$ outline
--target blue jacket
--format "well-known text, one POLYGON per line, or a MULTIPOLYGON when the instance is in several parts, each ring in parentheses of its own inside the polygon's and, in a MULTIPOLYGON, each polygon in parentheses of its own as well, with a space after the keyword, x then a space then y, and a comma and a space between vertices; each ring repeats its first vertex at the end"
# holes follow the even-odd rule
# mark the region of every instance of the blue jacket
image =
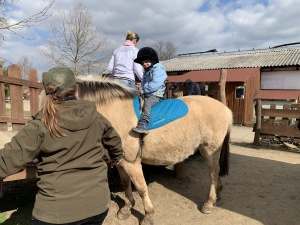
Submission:
POLYGON ((158 97, 164 97, 164 93, 166 88, 166 81, 167 75, 165 69, 161 63, 157 63, 148 69, 146 69, 144 74, 142 83, 141 90, 143 90, 145 96, 154 95, 158 97))

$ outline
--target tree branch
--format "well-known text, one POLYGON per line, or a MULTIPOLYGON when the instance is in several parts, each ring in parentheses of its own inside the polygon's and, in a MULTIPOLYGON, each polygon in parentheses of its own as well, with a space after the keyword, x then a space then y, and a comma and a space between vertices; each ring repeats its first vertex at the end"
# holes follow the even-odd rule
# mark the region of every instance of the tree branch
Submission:
POLYGON ((46 6, 43 10, 29 17, 12 24, 10 24, 6 21, 9 21, 3 17, 2 20, 3 24, 4 25, 0 26, 0 30, 8 30, 13 31, 10 29, 21 29, 25 27, 37 26, 39 22, 40 22, 48 18, 51 15, 47 15, 48 10, 51 8, 55 0, 53 0, 50 4, 46 6))

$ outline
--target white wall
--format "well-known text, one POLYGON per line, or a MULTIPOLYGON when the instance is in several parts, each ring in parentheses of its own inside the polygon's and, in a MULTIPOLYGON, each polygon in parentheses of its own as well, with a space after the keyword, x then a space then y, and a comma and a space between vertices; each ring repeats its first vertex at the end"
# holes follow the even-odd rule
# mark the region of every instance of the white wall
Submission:
POLYGON ((261 89, 273 89, 292 90, 300 90, 300 71, 273 71, 271 72, 261 72, 261 89))

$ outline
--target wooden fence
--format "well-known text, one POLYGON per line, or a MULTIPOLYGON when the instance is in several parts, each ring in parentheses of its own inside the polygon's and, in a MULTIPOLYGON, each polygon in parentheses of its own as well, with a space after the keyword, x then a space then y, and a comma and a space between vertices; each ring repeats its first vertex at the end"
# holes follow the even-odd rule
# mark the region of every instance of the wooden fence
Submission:
MULTIPOLYGON (((11 131, 17 131, 21 130, 24 126, 32 118, 24 116, 23 91, 23 87, 28 87, 29 91, 30 110, 29 114, 32 115, 38 112, 39 108, 39 94, 43 87, 41 83, 38 82, 37 69, 29 69, 28 72, 29 80, 22 79, 22 75, 21 70, 17 65, 11 65, 7 68, 8 70, 8 76, 3 76, 3 62, 0 61, 0 131, 8 131, 9 123, 11 123, 12 127, 11 131), (6 107, 6 101, 10 101, 11 111, 10 115, 8 115, 6 107), (9 88, 9 95, 7 100, 5 94, 5 84, 7 84, 9 88)), ((0 198, 3 193, 3 188, 1 188, 3 185, 3 181, 10 181, 23 179, 35 177, 36 168, 34 164, 29 164, 26 169, 21 172, 8 177, 2 181, 0 180, 0 198)))
POLYGON ((299 128, 300 126, 299 122, 300 116, 300 104, 289 104, 283 105, 283 109, 278 109, 275 104, 271 104, 269 109, 262 108, 261 100, 257 100, 255 108, 256 114, 256 122, 254 126, 255 135, 254 140, 254 144, 259 145, 262 137, 280 137, 281 140, 285 140, 292 139, 298 143, 300 140, 300 132, 299 128))
POLYGON ((29 88, 30 114, 31 115, 35 114, 39 109, 39 93, 42 88, 42 84, 38 82, 37 69, 29 69, 28 72, 29 80, 22 79, 22 75, 21 70, 17 65, 11 65, 7 68, 8 70, 8 76, 3 76, 3 62, 0 61, 0 131, 8 131, 8 124, 11 123, 12 125, 12 131, 18 131, 32 118, 24 117, 23 90, 24 86, 29 88), (7 115, 6 105, 5 86, 5 82, 9 87, 9 99, 11 107, 11 111, 10 115, 7 115))

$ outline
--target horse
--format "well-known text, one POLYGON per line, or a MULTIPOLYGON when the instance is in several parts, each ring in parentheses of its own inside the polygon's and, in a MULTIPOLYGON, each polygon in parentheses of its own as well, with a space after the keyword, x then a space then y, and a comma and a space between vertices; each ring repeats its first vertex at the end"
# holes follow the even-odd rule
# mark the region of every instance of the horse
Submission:
POLYGON ((154 207, 149 197, 147 185, 142 170, 142 163, 152 165, 167 166, 182 162, 197 151, 200 151, 202 156, 207 162, 211 184, 208 199, 204 204, 201 211, 204 213, 211 213, 223 187, 221 177, 227 175, 229 171, 229 145, 230 133, 232 125, 232 111, 222 103, 212 98, 205 96, 187 96, 178 98, 186 104, 189 112, 184 116, 165 125, 152 130, 143 139, 143 145, 141 149, 140 141, 140 136, 131 129, 137 125, 138 119, 134 111, 133 100, 136 95, 136 90, 125 87, 116 80, 98 77, 93 80, 86 80, 78 85, 78 93, 79 99, 84 99, 89 100, 95 103, 98 111, 108 119, 121 137, 124 154, 123 159, 117 167, 123 187, 125 191, 125 205, 119 210, 117 215, 119 219, 127 219, 131 214, 131 209, 135 203, 132 193, 131 180, 143 201, 145 215, 140 224, 153 224, 153 219, 154 207))

